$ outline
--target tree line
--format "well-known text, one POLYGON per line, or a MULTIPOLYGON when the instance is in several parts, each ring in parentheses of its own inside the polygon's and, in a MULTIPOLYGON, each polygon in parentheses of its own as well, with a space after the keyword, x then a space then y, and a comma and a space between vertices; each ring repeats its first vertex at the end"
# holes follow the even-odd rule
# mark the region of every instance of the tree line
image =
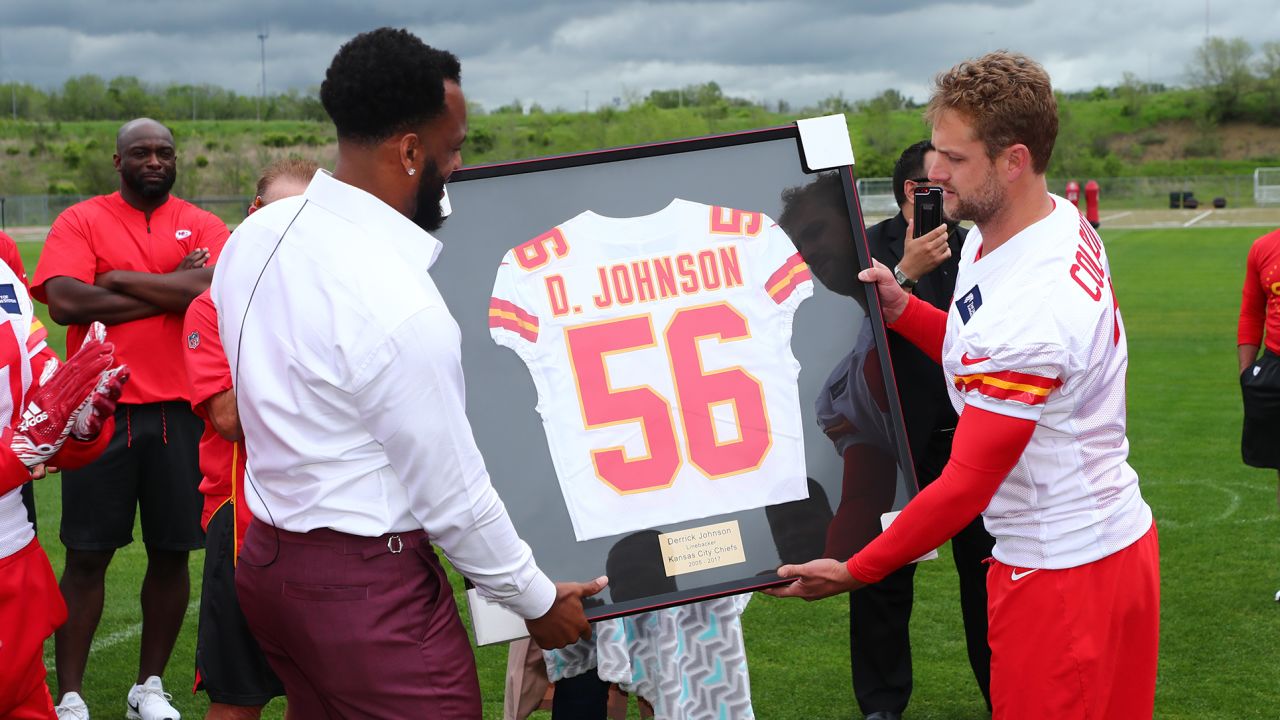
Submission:
POLYGON ((291 90, 262 97, 242 94, 211 84, 146 83, 133 76, 120 76, 107 80, 92 73, 69 78, 58 88, 45 90, 30 84, 14 82, 0 84, 0 118, 31 121, 121 120, 144 116, 165 120, 306 120, 323 121, 328 119, 319 101, 317 89, 303 91, 291 90))
POLYGON ((1211 119, 1219 121, 1247 120, 1269 125, 1280 125, 1280 41, 1268 41, 1255 49, 1242 38, 1209 37, 1196 50, 1188 68, 1188 77, 1192 85, 1206 93, 1212 101, 1210 105, 1211 119))
MULTIPOLYGON (((108 159, 116 122, 146 115, 172 124, 184 157, 184 194, 238 193, 254 170, 278 155, 297 154, 327 162, 335 135, 314 88, 256 97, 210 85, 150 84, 128 75, 109 79, 81 74, 48 91, 24 83, 0 84, 0 194, 96 193, 116 182, 108 159)), ((1208 38, 1189 58, 1181 88, 1170 88, 1126 72, 1120 85, 1059 93, 1060 132, 1049 170, 1054 177, 1109 177, 1128 175, 1215 174, 1280 163, 1274 143, 1263 143, 1243 156, 1238 144, 1228 147, 1222 122, 1245 121, 1280 127, 1280 41, 1254 48, 1241 39, 1208 38)), ((737 97, 713 81, 642 92, 629 88, 587 110, 543 107, 516 99, 491 110, 472 104, 470 133, 464 152, 468 163, 491 162, 782 125, 801 117, 846 113, 861 177, 888 177, 902 148, 929 135, 918 101, 891 87, 871 98, 852 100, 837 92, 806 107, 737 97)))
MULTIPOLYGON (((69 78, 59 87, 46 90, 27 83, 13 82, 0 84, 0 118, 37 121, 120 120, 146 115, 164 120, 328 120, 318 98, 318 88, 294 89, 262 96, 241 94, 212 84, 147 83, 134 76, 118 76, 109 80, 90 73, 69 78)), ((1280 126, 1280 41, 1268 41, 1255 48, 1242 38, 1209 37, 1195 50, 1184 72, 1188 85, 1204 94, 1203 115, 1212 122, 1243 120, 1280 126)), ((793 108, 786 100, 760 101, 727 95, 717 82, 703 82, 670 89, 657 89, 644 94, 624 88, 618 97, 597 105, 596 111, 644 106, 662 109, 687 108, 738 108, 754 106, 783 116, 865 112, 874 115, 920 106, 914 99, 890 88, 872 98, 854 101, 835 93, 809 106, 793 108)), ((1070 99, 1122 97, 1135 115, 1140 110, 1146 96, 1167 90, 1166 86, 1145 81, 1128 71, 1114 89, 1101 87, 1065 94, 1070 99)), ((490 111, 494 114, 570 113, 561 107, 548 111, 537 103, 527 104, 518 99, 490 111)), ((476 114, 487 114, 484 108, 474 103, 469 109, 476 114)))

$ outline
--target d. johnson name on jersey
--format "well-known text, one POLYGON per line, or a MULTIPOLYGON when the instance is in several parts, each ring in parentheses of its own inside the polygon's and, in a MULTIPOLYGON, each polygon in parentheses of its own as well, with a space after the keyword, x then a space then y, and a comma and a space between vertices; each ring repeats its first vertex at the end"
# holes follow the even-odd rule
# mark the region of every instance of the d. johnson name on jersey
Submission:
POLYGON ((762 214, 677 200, 660 212, 637 218, 607 218, 588 211, 510 250, 499 267, 489 310, 493 340, 516 351, 530 370, 538 390, 538 405, 559 483, 579 541, 804 498, 807 494, 797 386, 798 365, 789 348, 793 310, 813 291, 808 269, 785 234, 762 214))

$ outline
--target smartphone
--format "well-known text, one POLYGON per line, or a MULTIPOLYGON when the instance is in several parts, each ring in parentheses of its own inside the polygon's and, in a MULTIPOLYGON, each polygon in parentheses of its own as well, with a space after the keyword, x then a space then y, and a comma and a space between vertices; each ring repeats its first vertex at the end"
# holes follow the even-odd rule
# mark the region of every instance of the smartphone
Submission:
POLYGON ((914 190, 914 217, 913 221, 914 229, 914 235, 918 237, 928 233, 943 223, 943 192, 940 187, 932 186, 917 186, 914 190))

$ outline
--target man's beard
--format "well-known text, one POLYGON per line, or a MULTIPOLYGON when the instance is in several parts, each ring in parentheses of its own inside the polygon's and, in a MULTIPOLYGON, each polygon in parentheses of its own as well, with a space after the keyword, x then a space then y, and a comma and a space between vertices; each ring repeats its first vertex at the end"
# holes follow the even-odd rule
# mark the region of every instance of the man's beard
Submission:
POLYGON ((164 197, 169 193, 176 181, 176 171, 163 174, 165 179, 158 181, 144 180, 140 174, 121 173, 121 177, 127 186, 142 197, 150 200, 164 197))
POLYGON ((945 215, 952 220, 969 220, 979 225, 993 218, 1002 208, 1006 200, 1004 189, 1000 185, 993 165, 988 171, 981 185, 969 197, 961 198, 958 194, 953 205, 945 209, 945 215))
POLYGON ((439 173, 438 166, 432 161, 425 164, 417 195, 417 208, 412 221, 427 232, 434 232, 444 225, 445 218, 442 211, 441 202, 445 180, 439 173))

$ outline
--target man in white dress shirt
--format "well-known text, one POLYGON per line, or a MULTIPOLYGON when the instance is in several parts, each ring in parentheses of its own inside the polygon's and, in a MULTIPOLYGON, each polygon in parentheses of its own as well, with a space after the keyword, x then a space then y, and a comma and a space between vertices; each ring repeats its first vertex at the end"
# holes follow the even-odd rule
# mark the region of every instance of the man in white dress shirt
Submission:
POLYGON ((339 155, 333 174, 318 172, 304 194, 265 207, 241 224, 218 266, 212 292, 234 381, 249 460, 246 494, 253 517, 237 567, 237 587, 245 617, 285 688, 294 717, 480 718, 480 701, 473 656, 432 542, 484 593, 524 618, 537 644, 556 648, 590 634, 580 599, 599 591, 606 581, 554 584, 539 570, 491 486, 465 414, 458 328, 428 273, 442 246, 428 233, 442 223, 439 207, 445 180, 461 163, 460 148, 466 136, 466 110, 456 56, 429 47, 407 31, 384 28, 356 36, 337 52, 321 89, 321 100, 337 127, 339 155))

